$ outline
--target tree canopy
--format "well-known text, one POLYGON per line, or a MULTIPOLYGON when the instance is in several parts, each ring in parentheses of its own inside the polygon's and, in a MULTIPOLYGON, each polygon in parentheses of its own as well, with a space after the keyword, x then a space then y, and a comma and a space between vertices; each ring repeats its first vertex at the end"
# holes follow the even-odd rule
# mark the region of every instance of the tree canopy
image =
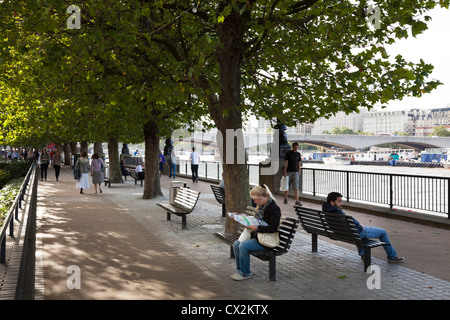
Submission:
MULTIPOLYGON (((357 112, 360 107, 386 106, 389 101, 407 96, 419 97, 435 89, 441 83, 431 78, 432 66, 421 59, 418 63, 407 62, 402 56, 390 57, 384 47, 400 39, 417 36, 426 30, 429 19, 426 12, 438 6, 448 8, 449 0, 326 1, 314 0, 224 0, 218 1, 154 0, 107 1, 87 0, 79 3, 79 28, 68 27, 68 20, 72 21, 66 0, 3 0, 0 4, 0 67, 3 71, 0 77, 0 138, 3 144, 22 144, 46 140, 72 140, 105 141, 113 137, 118 141, 147 140, 151 165, 157 167, 157 141, 179 127, 209 118, 222 133, 227 129, 240 129, 245 118, 252 115, 268 119, 277 118, 287 126, 299 122, 310 122, 342 112, 357 112)), ((242 210, 247 204, 248 177, 245 164, 224 163, 228 211, 242 210)), ((146 186, 160 185, 155 175, 146 186)))

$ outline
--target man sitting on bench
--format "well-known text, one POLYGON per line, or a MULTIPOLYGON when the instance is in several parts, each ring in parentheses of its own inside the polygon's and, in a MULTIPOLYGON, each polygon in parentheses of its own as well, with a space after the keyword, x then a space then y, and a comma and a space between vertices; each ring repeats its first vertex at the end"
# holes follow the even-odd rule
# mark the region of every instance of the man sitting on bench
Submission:
MULTIPOLYGON (((366 238, 379 239, 379 240, 388 244, 383 246, 384 250, 386 251, 387 257, 389 263, 400 263, 405 261, 405 258, 401 257, 398 257, 396 252, 390 242, 387 232, 383 229, 374 227, 366 226, 361 225, 356 219, 353 219, 358 230, 360 235, 361 239, 366 238)), ((342 195, 337 192, 330 192, 327 197, 327 202, 323 202, 322 207, 322 211, 343 214, 345 214, 343 210, 342 211, 343 205, 342 195)), ((363 259, 364 252, 363 248, 358 247, 358 251, 362 258, 363 259)))
POLYGON ((138 177, 143 180, 145 179, 145 172, 142 170, 144 170, 143 166, 143 162, 142 162, 136 167, 135 171, 138 177))

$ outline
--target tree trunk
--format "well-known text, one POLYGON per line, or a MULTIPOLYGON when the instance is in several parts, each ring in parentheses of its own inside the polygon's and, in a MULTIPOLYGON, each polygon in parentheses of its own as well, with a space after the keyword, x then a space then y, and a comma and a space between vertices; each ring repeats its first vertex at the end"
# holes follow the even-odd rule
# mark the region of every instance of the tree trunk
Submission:
POLYGON ((109 173, 109 178, 112 183, 123 183, 122 175, 120 167, 119 150, 118 143, 118 139, 114 137, 110 137, 108 140, 108 149, 109 163, 108 167, 109 173))
POLYGON ((69 166, 70 164, 70 146, 67 142, 63 144, 64 160, 64 165, 69 166))
POLYGON ((159 169, 159 147, 158 126, 149 119, 144 125, 145 149, 145 173, 144 188, 143 199, 151 199, 155 198, 159 196, 163 196, 160 186, 159 169))
POLYGON ((101 158, 103 157, 102 144, 101 142, 94 142, 94 148, 93 146, 94 153, 97 153, 101 158))
MULTIPOLYGON (((219 51, 218 58, 220 69, 220 89, 218 110, 210 110, 216 125, 222 134, 223 139, 222 156, 225 186, 226 204, 226 208, 228 212, 244 212, 246 208, 250 203, 249 196, 249 181, 246 160, 242 163, 238 163, 238 159, 242 157, 245 159, 245 153, 243 136, 238 134, 234 144, 234 137, 228 141, 227 136, 227 129, 238 130, 242 130, 242 118, 240 92, 241 63, 243 50, 243 41, 244 29, 241 18, 238 14, 233 11, 218 28, 219 39, 223 46, 219 51), (227 152, 235 152, 230 162, 230 154, 227 158, 227 152)), ((238 225, 227 214, 225 230, 226 233, 236 233, 238 225)))
POLYGON ((84 141, 80 142, 80 156, 82 152, 85 151, 88 153, 88 143, 87 141, 84 141))

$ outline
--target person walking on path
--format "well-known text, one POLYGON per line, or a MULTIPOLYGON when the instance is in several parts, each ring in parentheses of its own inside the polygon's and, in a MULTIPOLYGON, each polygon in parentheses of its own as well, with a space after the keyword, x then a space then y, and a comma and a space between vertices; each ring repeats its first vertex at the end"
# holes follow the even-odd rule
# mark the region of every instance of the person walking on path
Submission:
MULTIPOLYGON (((291 184, 294 190, 295 201, 295 205, 300 206, 302 205, 299 199, 299 181, 300 177, 301 157, 300 153, 297 151, 299 144, 295 141, 292 146, 292 150, 287 151, 284 158, 285 162, 284 169, 284 177, 288 177, 290 186, 291 184)), ((289 189, 284 192, 284 204, 288 203, 287 197, 289 189)))
POLYGON ((104 181, 103 172, 104 165, 103 161, 99 156, 97 153, 94 153, 92 157, 91 165, 90 169, 92 178, 92 182, 94 186, 95 190, 94 194, 97 194, 97 186, 98 184, 99 192, 102 193, 101 185, 104 181))
POLYGON ((164 172, 164 165, 166 161, 166 159, 163 154, 161 150, 159 153, 159 164, 160 178, 163 172, 164 172))
POLYGON ((40 160, 41 176, 41 181, 43 181, 44 177, 46 182, 47 180, 47 174, 49 162, 49 156, 47 152, 46 153, 46 148, 43 148, 40 156, 40 160))
POLYGON ((192 151, 190 154, 191 167, 192 175, 192 179, 194 183, 197 182, 198 184, 198 170, 199 166, 200 158, 199 154, 195 151, 195 146, 194 148, 193 146, 192 151))
POLYGON ((62 159, 60 150, 57 150, 53 157, 53 167, 55 171, 56 182, 57 181, 59 181, 60 169, 61 169, 62 159))
MULTIPOLYGON (((383 246, 384 249, 387 255, 388 263, 400 263, 405 261, 405 258, 401 257, 398 257, 396 252, 390 241, 386 231, 383 229, 374 227, 366 226, 361 225, 357 220, 353 218, 353 222, 354 221, 360 235, 361 239, 368 238, 377 239, 388 244, 383 246)), ((327 202, 323 202, 322 207, 322 211, 342 214, 346 215, 342 209, 343 205, 342 195, 337 192, 330 192, 327 197, 327 202)), ((357 247, 360 256, 364 260, 364 249, 357 247)))
POLYGON ((89 181, 89 160, 87 159, 87 155, 86 151, 83 151, 80 158, 78 158, 75 167, 76 170, 79 170, 80 176, 79 174, 78 180, 76 186, 78 188, 80 188, 80 194, 84 194, 83 190, 85 189, 89 189, 90 188, 89 181))

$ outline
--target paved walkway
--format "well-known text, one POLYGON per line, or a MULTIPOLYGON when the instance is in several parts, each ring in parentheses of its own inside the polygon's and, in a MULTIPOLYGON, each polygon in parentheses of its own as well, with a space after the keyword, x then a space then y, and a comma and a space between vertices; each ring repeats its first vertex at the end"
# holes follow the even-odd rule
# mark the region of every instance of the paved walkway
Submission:
MULTIPOLYGON (((249 281, 237 282, 229 278, 235 271, 235 261, 229 258, 229 248, 211 234, 218 230, 223 230, 224 220, 221 216, 221 208, 213 198, 208 182, 194 183, 182 178, 175 180, 187 182, 190 187, 202 192, 197 207, 187 219, 188 229, 181 229, 181 217, 173 216, 171 221, 166 221, 166 212, 155 204, 168 200, 169 177, 164 176, 160 179, 165 197, 152 200, 141 199, 143 188, 131 181, 103 188, 103 194, 93 194, 93 186, 82 196, 76 188, 71 170, 63 169, 60 181, 56 182, 50 169, 48 181, 39 182, 38 207, 36 299, 138 299, 199 300, 271 299, 450 299, 450 272, 448 268, 450 253, 450 231, 351 212, 362 223, 386 228, 397 251, 408 259, 403 265, 388 264, 384 258, 384 249, 374 249, 373 265, 380 267, 380 289, 369 289, 367 283, 376 277, 363 272, 363 265, 354 248, 341 243, 324 241, 319 236, 319 253, 312 253, 310 236, 299 229, 289 253, 277 258, 277 282, 268 282, 268 263, 252 258, 250 267, 255 274, 249 281)), ((285 215, 296 216, 291 205, 280 205, 285 215)), ((305 206, 318 206, 304 202, 305 206)))

